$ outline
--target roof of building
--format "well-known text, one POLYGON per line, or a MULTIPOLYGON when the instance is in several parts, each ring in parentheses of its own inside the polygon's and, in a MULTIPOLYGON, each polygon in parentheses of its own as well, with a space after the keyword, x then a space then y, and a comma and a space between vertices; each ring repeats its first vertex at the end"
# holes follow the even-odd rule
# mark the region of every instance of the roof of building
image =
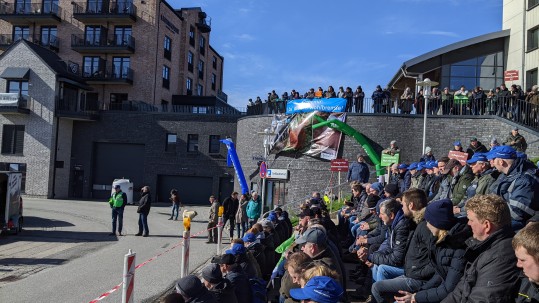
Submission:
POLYGON ((1 60, 5 56, 19 44, 24 44, 54 72, 61 81, 70 80, 72 81, 66 81, 85 89, 91 89, 86 83, 83 78, 74 73, 69 71, 67 63, 62 59, 54 52, 46 48, 34 43, 28 41, 24 39, 21 39, 10 46, 0 57, 1 60))
MULTIPOLYGON (((480 46, 486 43, 500 39, 505 40, 510 34, 510 29, 490 33, 453 43, 426 53, 404 62, 388 84, 388 87, 392 87, 402 76, 406 76, 406 74, 418 74, 430 71, 428 68, 433 66, 433 64, 427 64, 431 61, 439 62, 442 60, 436 60, 442 56, 453 52, 457 52, 465 48, 469 48, 473 46, 480 46), (409 71, 417 66, 419 70, 422 63, 425 70, 419 71, 409 71)), ((489 51, 489 48, 484 48, 483 51, 489 51)))

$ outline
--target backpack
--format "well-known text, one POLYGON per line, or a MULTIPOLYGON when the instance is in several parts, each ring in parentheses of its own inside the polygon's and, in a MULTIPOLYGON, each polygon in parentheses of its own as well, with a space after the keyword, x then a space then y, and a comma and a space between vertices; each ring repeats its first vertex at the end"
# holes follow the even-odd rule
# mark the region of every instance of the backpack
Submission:
POLYGON ((267 301, 267 294, 266 283, 263 279, 257 278, 250 278, 249 281, 251 287, 252 295, 252 302, 255 303, 266 303, 267 301))

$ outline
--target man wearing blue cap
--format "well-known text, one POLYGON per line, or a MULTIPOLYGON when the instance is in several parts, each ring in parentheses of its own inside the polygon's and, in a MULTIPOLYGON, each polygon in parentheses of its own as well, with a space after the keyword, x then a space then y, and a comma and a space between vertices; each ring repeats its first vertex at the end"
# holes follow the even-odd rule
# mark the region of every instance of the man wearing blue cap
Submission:
POLYGON ((315 276, 309 280, 303 288, 299 288, 291 289, 290 292, 291 297, 297 300, 304 302, 330 303, 334 303, 343 302, 342 299, 344 291, 340 284, 335 280, 329 277, 323 276, 315 276))
POLYGON ((399 179, 399 184, 398 182, 400 192, 403 192, 410 188, 411 182, 411 174, 409 170, 408 171, 408 166, 404 163, 402 163, 398 165, 399 179))
POLYGON ((453 142, 453 147, 454 145, 453 151, 462 152, 464 152, 464 150, 462 146, 461 141, 458 140, 453 142))
POLYGON ((513 230, 517 231, 521 229, 531 217, 533 217, 539 209, 539 180, 537 168, 531 163, 524 159, 518 159, 515 150, 508 146, 501 146, 488 153, 487 158, 493 159, 492 163, 501 174, 498 180, 492 188, 492 193, 501 196, 508 203, 511 214, 512 224, 513 230))
POLYGON ((475 177, 472 181, 466 192, 465 198, 456 206, 454 206, 454 215, 466 216, 466 212, 465 207, 466 201, 476 195, 482 195, 487 194, 490 187, 496 180, 499 173, 492 168, 491 167, 485 153, 475 153, 471 159, 467 161, 470 166, 475 177))
POLYGON ((410 188, 420 188, 421 185, 426 175, 425 171, 425 162, 419 162, 415 171, 415 174, 412 170, 411 184, 410 188))

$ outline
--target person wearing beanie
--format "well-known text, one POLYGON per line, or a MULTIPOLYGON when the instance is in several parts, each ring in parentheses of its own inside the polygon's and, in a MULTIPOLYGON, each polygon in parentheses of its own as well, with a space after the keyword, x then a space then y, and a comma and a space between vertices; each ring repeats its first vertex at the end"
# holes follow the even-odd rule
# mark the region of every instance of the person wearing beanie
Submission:
POLYGON ((400 152, 400 150, 398 146, 397 145, 397 141, 395 140, 393 140, 390 142, 390 146, 382 151, 383 154, 388 154, 393 156, 393 155, 401 153, 400 152))
MULTIPOLYGON (((445 296, 441 303, 452 303, 468 301, 472 298, 474 302, 514 302, 514 296, 518 288, 518 281, 519 271, 515 265, 517 261, 511 243, 514 236, 511 226, 511 212, 507 202, 497 195, 483 195, 474 197, 467 202, 467 212, 468 224, 472 231, 472 238, 466 239, 466 257, 462 259, 465 263, 462 277, 452 292, 445 296)), ((416 293, 416 301, 421 302, 418 297, 416 293)), ((464 236, 455 237, 455 239, 464 238, 464 236)))
POLYGON ((201 273, 202 281, 204 285, 216 298, 218 302, 237 303, 237 299, 234 290, 234 288, 229 280, 224 278, 220 269, 219 265, 214 263, 210 263, 204 267, 201 273))
POLYGON ((178 280, 175 286, 176 292, 182 295, 186 303, 194 302, 207 303, 218 303, 218 302, 214 295, 207 290, 196 275, 189 275, 178 280))
MULTIPOLYGON (((466 248, 465 240, 471 236, 471 231, 465 220, 461 221, 457 220, 453 215, 453 206, 451 200, 446 199, 431 202, 425 209, 425 217, 426 225, 432 237, 427 243, 429 252, 428 255, 433 272, 433 275, 429 279, 420 281, 423 286, 419 288, 409 287, 407 283, 401 283, 400 289, 390 293, 395 296, 396 302, 439 302, 445 298, 453 290, 463 275, 466 262, 464 256, 466 248)), ((412 286, 415 281, 408 281, 412 286)))
POLYGON ((434 161, 436 160, 433 154, 431 147, 427 146, 425 149, 425 153, 423 155, 420 159, 419 162, 425 162, 425 163, 430 161, 434 161))
POLYGON ((389 183, 390 184, 386 184, 384 188, 384 196, 387 198, 393 198, 399 193, 399 189, 397 184, 389 183))
POLYGON ((495 137, 493 137, 490 142, 489 147, 489 151, 493 149, 491 148, 497 147, 495 146, 500 146, 499 142, 498 141, 495 137))
POLYGON ((460 140, 457 140, 453 142, 453 145, 454 147, 452 151, 463 152, 464 152, 464 150, 462 146, 462 144, 460 140))

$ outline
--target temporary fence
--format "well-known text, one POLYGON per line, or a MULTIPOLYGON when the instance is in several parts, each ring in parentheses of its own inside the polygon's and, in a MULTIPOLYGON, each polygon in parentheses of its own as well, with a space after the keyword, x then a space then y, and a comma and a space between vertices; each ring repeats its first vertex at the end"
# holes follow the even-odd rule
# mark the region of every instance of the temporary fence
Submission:
POLYGON ((102 294, 98 297, 88 302, 91 303, 95 303, 104 299, 121 288, 123 289, 122 296, 122 303, 127 303, 134 302, 135 284, 134 282, 136 270, 146 265, 160 257, 181 246, 182 248, 182 260, 180 270, 180 276, 185 278, 189 273, 189 261, 190 239, 197 236, 214 229, 218 229, 219 235, 217 245, 217 254, 219 254, 222 246, 222 236, 220 236, 223 226, 222 222, 222 217, 219 217, 219 224, 216 226, 208 229, 202 230, 190 236, 190 226, 184 226, 187 228, 183 233, 183 240, 164 251, 158 254, 135 266, 134 267, 136 253, 129 249, 128 253, 124 257, 124 268, 122 278, 122 282, 102 294))

